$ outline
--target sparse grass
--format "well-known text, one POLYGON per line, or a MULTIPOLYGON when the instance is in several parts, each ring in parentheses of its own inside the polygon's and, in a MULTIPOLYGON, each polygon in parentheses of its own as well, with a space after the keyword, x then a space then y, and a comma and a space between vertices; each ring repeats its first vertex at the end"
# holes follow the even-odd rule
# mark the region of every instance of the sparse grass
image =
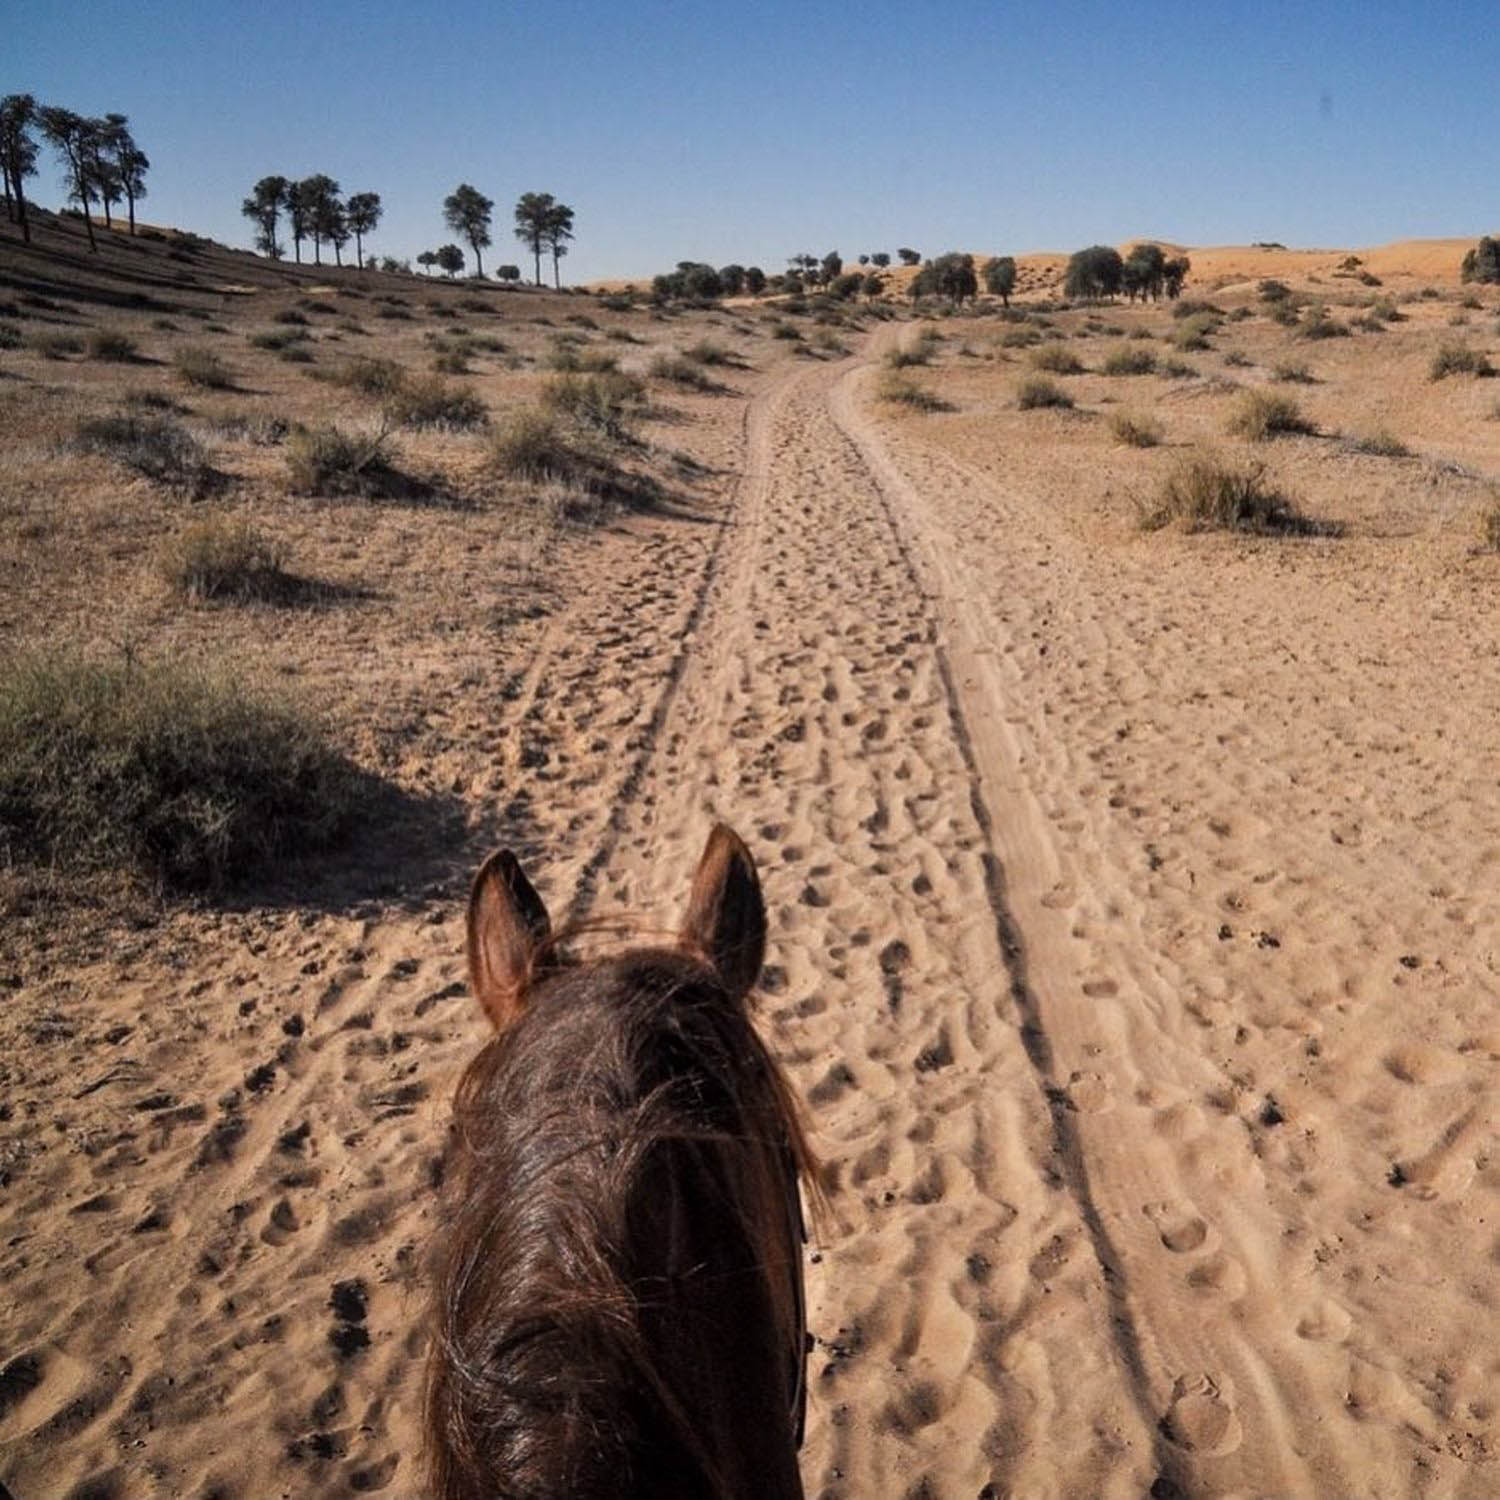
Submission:
POLYGON ((1158 372, 1165 377, 1176 379, 1195 378, 1199 372, 1192 363, 1182 360, 1169 358, 1163 360, 1158 367, 1158 372))
POLYGON ((368 397, 385 399, 395 394, 406 381, 406 373, 402 366, 391 360, 359 357, 343 363, 319 377, 368 397))
POLYGON ((684 356, 695 363, 712 367, 725 367, 741 363, 738 356, 724 346, 713 340, 702 339, 684 350, 684 356))
POLYGON ((551 381, 543 390, 542 399, 545 406, 584 429, 597 433, 613 441, 627 441, 632 437, 635 421, 646 402, 646 386, 640 377, 616 371, 585 375, 563 375, 551 381))
POLYGON ((317 496, 369 496, 386 487, 390 473, 384 446, 384 430, 373 436, 358 436, 347 433, 332 424, 313 428, 299 427, 291 433, 285 444, 285 457, 290 484, 293 492, 317 496))
POLYGON ((1381 430, 1350 439, 1348 446, 1352 452, 1373 456, 1391 458, 1411 457, 1411 449, 1399 438, 1387 431, 1381 430))
POLYGON ((1481 513, 1479 531, 1481 546, 1489 551, 1500 552, 1500 491, 1492 490, 1481 513))
POLYGON ((463 347, 452 347, 438 350, 433 356, 432 368, 435 373, 460 376, 472 373, 472 368, 469 363, 466 351, 463 347))
POLYGON ((177 350, 173 358, 173 367, 179 378, 191 386, 210 389, 232 389, 234 385, 234 373, 215 352, 199 345, 177 350))
POLYGON ((1316 379, 1308 365, 1302 362, 1278 362, 1273 369, 1273 379, 1283 383, 1316 384, 1316 379))
POLYGON ((27 342, 31 349, 45 358, 59 360, 69 355, 83 353, 85 343, 77 334, 56 330, 39 330, 29 335, 27 342))
POLYGON ((0 323, 0 350, 14 350, 22 347, 23 341, 22 330, 14 323, 0 323))
POLYGON ((801 332, 795 325, 783 320, 772 324, 771 335, 774 339, 789 341, 800 341, 803 337, 801 332))
POLYGON ((600 373, 616 369, 618 365, 618 357, 611 352, 584 347, 573 339, 557 341, 548 362, 552 370, 562 373, 600 373))
POLYGON ((311 337, 303 327, 289 327, 263 331, 250 335, 248 341, 254 347, 275 352, 281 351, 311 337))
POLYGON ((1307 308, 1305 318, 1298 329, 1299 337, 1310 340, 1321 340, 1336 337, 1348 337, 1350 332, 1349 328, 1332 317, 1321 303, 1315 303, 1307 308))
POLYGON ((1436 381, 1454 374, 1469 374, 1480 377, 1493 377, 1494 368, 1483 353, 1465 345, 1446 343, 1441 346, 1432 358, 1429 371, 1430 379, 1436 381))
POLYGON ((892 369, 884 372, 876 389, 880 400, 890 403, 904 405, 920 411, 930 412, 950 409, 948 405, 929 388, 899 370, 892 369))
POLYGON ((1306 534, 1331 528, 1321 527, 1302 514, 1291 500, 1267 482, 1263 465, 1234 468, 1208 456, 1190 457, 1165 478, 1153 502, 1141 504, 1139 518, 1142 529, 1158 529, 1170 524, 1180 524, 1191 530, 1230 530, 1277 534, 1306 534))
POLYGON ((1156 366, 1156 355, 1149 349, 1125 345, 1113 349, 1106 357, 1101 367, 1103 373, 1110 376, 1138 376, 1154 373, 1156 366))
POLYGON ((73 444, 81 452, 103 454, 151 480, 188 491, 195 498, 213 488, 219 477, 206 460, 201 446, 182 424, 171 417, 122 414, 80 420, 75 429, 73 444))
POLYGON ((289 580, 284 570, 287 552, 246 521, 215 517, 188 526, 165 542, 159 557, 160 573, 174 594, 197 601, 273 601, 285 595, 289 580))
POLYGON ((495 427, 489 444, 489 461, 503 476, 530 481, 556 480, 567 481, 575 477, 582 467, 579 456, 568 440, 561 420, 554 413, 538 407, 524 407, 509 412, 495 427))
POLYGON ((179 888, 213 890, 269 862, 326 846, 346 828, 355 807, 356 775, 331 748, 315 719, 297 707, 219 671, 172 663, 96 662, 65 650, 7 659, 0 667, 0 841, 17 857, 69 871, 117 870, 179 888))
MULTIPOLYGON (((272 320, 281 324, 305 327, 310 323, 304 312, 294 308, 282 310, 274 315, 272 320)), ((329 313, 333 310, 319 305, 316 310, 329 313)))
POLYGON ((177 400, 164 391, 142 388, 135 388, 124 392, 120 398, 123 405, 132 410, 182 413, 185 409, 177 400))
POLYGON ((886 352, 884 359, 886 366, 894 371, 911 367, 924 366, 930 363, 931 347, 923 342, 906 347, 894 346, 886 352))
POLYGON ((405 379, 386 398, 382 408, 395 425, 421 428, 470 429, 483 426, 488 420, 487 407, 470 387, 450 383, 439 375, 405 379))
POLYGON ((1202 310, 1183 316, 1174 308, 1174 315, 1181 318, 1171 336, 1174 346, 1184 352, 1204 351, 1210 348, 1209 337, 1216 333, 1222 322, 1222 316, 1215 311, 1202 310))
POLYGON ((1022 410, 1045 408, 1072 408, 1074 400, 1053 381, 1042 375, 1037 375, 1023 380, 1017 389, 1018 406, 1022 410))
POLYGON ((1164 430, 1161 423, 1152 417, 1122 411, 1112 414, 1109 423, 1110 432, 1117 441, 1132 447, 1145 448, 1157 446, 1163 440, 1164 430))
POLYGON ((86 351, 89 357, 100 361, 127 363, 135 361, 138 357, 138 349, 135 340, 121 330, 102 328, 90 331, 86 339, 86 351))
POLYGON ((1227 424, 1227 431, 1254 441, 1262 441, 1279 435, 1312 433, 1315 429, 1302 414, 1296 402, 1290 396, 1268 391, 1247 391, 1242 394, 1227 424))
POLYGON ((721 389, 701 366, 679 355, 659 354, 651 361, 650 373, 654 378, 663 379, 688 388, 706 392, 721 389))
POLYGON ((1082 374, 1085 368, 1074 352, 1061 342, 1053 342, 1040 345, 1031 351, 1029 362, 1034 369, 1060 375, 1082 374))

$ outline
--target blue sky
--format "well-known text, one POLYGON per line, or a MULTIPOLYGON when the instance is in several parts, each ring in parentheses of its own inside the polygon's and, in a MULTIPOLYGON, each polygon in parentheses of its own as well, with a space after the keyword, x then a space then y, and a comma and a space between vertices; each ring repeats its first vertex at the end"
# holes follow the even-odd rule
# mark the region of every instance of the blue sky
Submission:
MULTIPOLYGON (((871 0, 869 4, 537 3, 154 0, 34 1, 10 7, 1 92, 24 91, 88 114, 123 111, 152 163, 143 215, 247 247, 252 233, 238 206, 259 175, 328 172, 348 191, 379 191, 387 212, 370 248, 406 257, 454 238, 441 224, 442 197, 466 180, 496 200, 495 243, 484 263, 525 262, 510 222, 520 192, 548 191, 575 208, 577 237, 565 278, 646 277, 682 258, 782 268, 793 252, 966 249, 1003 254, 1151 235, 1197 245, 1275 239, 1291 245, 1363 246, 1411 236, 1477 235, 1500 227, 1500 155, 1494 110, 1500 40, 1494 3, 1030 4, 871 0)), ((60 201, 59 176, 49 153, 32 191, 46 205, 60 201)))

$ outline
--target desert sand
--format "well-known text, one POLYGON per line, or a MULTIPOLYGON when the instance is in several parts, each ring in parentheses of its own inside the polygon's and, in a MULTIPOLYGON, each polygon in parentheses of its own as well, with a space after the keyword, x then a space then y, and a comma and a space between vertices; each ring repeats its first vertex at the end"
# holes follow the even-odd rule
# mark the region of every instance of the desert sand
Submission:
MULTIPOLYGON (((803 1101, 831 1207, 808 1253, 812 1399, 802 1469, 810 1497, 1487 1497, 1500 1489, 1500 1157, 1496 1157, 1500 1038, 1500 556, 1478 549, 1477 518, 1500 468, 1493 381, 1427 378, 1431 351, 1450 337, 1496 351, 1494 291, 1470 309, 1424 246, 1358 253, 1392 291, 1431 286, 1383 330, 1306 344, 1265 316, 1253 282, 1274 274, 1348 312, 1365 288, 1274 252, 1196 251, 1188 294, 1247 309, 1174 375, 1104 376, 1101 356, 1138 328, 1158 351, 1175 326, 1168 307, 1074 309, 1049 322, 1087 368, 1065 379, 1072 410, 1018 410, 1029 354, 992 311, 940 321, 924 381, 948 409, 919 414, 879 399, 882 359, 914 338, 911 322, 860 320, 799 359, 759 308, 658 322, 552 297, 506 310, 510 350, 541 349, 569 310, 636 332, 625 366, 705 332, 740 353, 714 393, 670 392, 644 429, 683 481, 671 506, 542 531, 484 488, 467 438, 409 438, 407 460, 446 465, 475 510, 290 501, 265 453, 220 424, 218 462, 245 477, 238 495, 349 596, 319 612, 184 610, 146 582, 146 558, 173 505, 36 435, 41 405, 84 409, 118 373, 13 362, 1 417, 10 451, 8 641, 50 630, 188 652, 216 640, 313 690, 411 805, 363 834, 356 853, 226 901, 77 913, 13 894, 0 957, 0 1475, 17 1497, 422 1495, 419 1423, 425 1254, 452 1085, 486 1033, 463 982, 462 909, 467 874, 497 842, 517 848, 551 909, 670 928, 710 822, 733 823, 757 856, 772 921, 758 1014, 803 1101), (1339 535, 1265 538, 1139 530, 1134 503, 1195 448, 1253 458, 1339 535), (1224 432, 1234 401, 1289 359, 1309 367, 1291 388, 1316 431, 1253 446, 1224 432), (1150 451, 1118 446, 1104 419, 1126 407, 1155 415, 1165 439, 1150 451), (1404 440, 1406 457, 1359 453, 1349 439, 1382 429, 1404 440)), ((473 385, 499 410, 542 377, 536 365, 480 361, 473 385)), ((308 400, 270 365, 223 410, 308 400)), ((216 293, 240 329, 281 292, 216 293)))

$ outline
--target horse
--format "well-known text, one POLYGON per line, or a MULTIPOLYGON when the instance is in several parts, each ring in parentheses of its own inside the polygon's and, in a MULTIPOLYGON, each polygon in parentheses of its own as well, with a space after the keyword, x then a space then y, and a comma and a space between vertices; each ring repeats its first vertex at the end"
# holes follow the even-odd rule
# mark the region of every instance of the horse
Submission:
POLYGON ((470 985, 495 1033, 461 1075, 443 1180, 444 1214, 436 1245, 434 1320, 424 1414, 428 1466, 436 1500, 803 1500, 798 1458, 806 1414, 806 1348, 801 1183, 817 1201, 813 1162, 788 1082, 751 1022, 750 993, 763 963, 767 921, 756 868, 742 840, 720 823, 704 847, 676 941, 585 961, 573 956, 513 853, 496 852, 477 871, 468 903, 466 940, 470 985))

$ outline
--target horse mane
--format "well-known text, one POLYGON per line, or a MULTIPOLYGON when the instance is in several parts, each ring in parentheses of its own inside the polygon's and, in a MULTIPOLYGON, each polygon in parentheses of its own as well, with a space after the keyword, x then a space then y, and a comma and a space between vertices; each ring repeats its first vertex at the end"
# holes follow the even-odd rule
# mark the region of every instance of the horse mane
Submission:
MULTIPOLYGON (((523 1014, 474 1058, 458 1083, 444 1184, 445 1231, 437 1237, 435 1340, 425 1401, 435 1494, 443 1500, 535 1500, 624 1494, 715 1495, 725 1490, 711 1447, 693 1427, 680 1389, 653 1350, 636 1280, 651 1273, 639 1260, 644 1215, 684 1169, 698 1182, 733 1180, 738 1191, 721 1190, 711 1209, 750 1245, 764 1244, 798 1175, 816 1195, 814 1165, 788 1084, 751 1022, 747 1003, 729 997, 706 962, 679 949, 647 948, 573 965, 565 945, 577 932, 550 941, 536 960, 523 1014), (642 1456, 672 1453, 677 1471, 652 1474, 642 1456)), ((787 1275, 769 1277, 775 1337, 800 1352, 803 1312, 787 1275)))

